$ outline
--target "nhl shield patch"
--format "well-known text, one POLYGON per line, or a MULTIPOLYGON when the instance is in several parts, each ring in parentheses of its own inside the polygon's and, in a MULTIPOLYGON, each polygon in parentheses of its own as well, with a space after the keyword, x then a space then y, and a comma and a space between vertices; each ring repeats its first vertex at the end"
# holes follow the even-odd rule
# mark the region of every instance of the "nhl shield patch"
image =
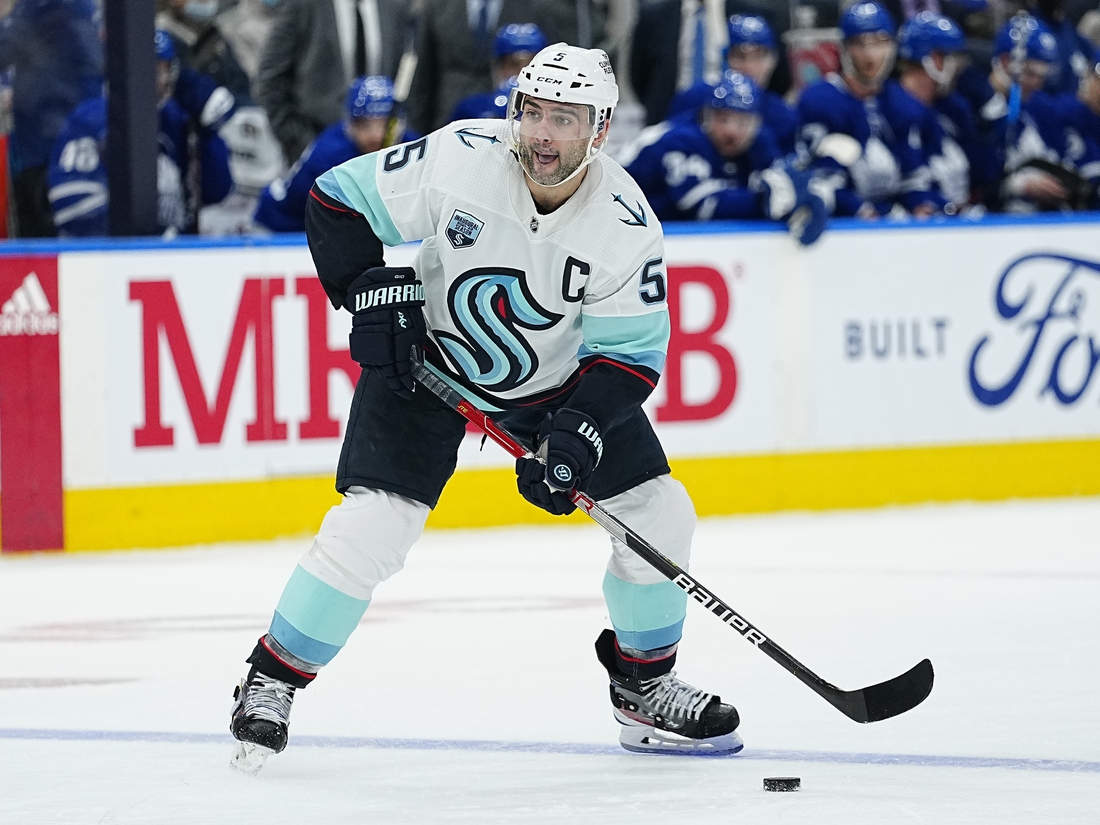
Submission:
POLYGON ((460 249, 472 246, 475 242, 484 226, 484 222, 469 214, 459 210, 455 210, 446 228, 445 233, 449 242, 453 248, 460 249))

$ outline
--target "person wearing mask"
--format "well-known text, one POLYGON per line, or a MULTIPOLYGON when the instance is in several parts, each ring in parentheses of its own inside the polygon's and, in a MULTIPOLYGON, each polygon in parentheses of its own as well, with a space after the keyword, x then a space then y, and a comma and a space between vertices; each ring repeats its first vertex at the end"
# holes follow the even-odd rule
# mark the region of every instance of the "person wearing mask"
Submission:
POLYGON ((814 166, 829 173, 829 182, 835 186, 835 214, 872 219, 892 214, 925 217, 941 210, 945 202, 935 186, 921 139, 921 106, 896 83, 886 84, 896 57, 895 24, 886 11, 875 2, 861 2, 849 8, 840 18, 842 74, 832 74, 806 88, 798 104, 801 125, 799 152, 808 157, 815 157, 822 140, 833 134, 852 136, 862 147, 862 156, 847 169, 831 159, 816 158, 814 166))
MULTIPOLYGON (((327 128, 306 149, 286 177, 273 181, 261 194, 254 218, 255 225, 274 232, 304 232, 306 204, 310 189, 321 174, 353 158, 382 150, 389 121, 394 109, 394 90, 392 82, 382 75, 357 78, 351 85, 346 96, 344 120, 327 128)), ((405 132, 399 142, 415 139, 415 135, 405 132)))
POLYGON ((505 117, 509 98, 519 71, 528 64, 532 57, 548 45, 546 39, 536 24, 509 24, 498 31, 494 44, 492 72, 494 91, 467 96, 456 105, 450 120, 505 117))
MULTIPOLYGON (((235 106, 231 95, 208 77, 181 66, 171 37, 159 29, 155 35, 159 120, 157 178, 159 221, 162 230, 170 234, 196 231, 198 208, 222 201, 232 189, 228 149, 216 131, 232 116, 235 106), (191 153, 192 138, 198 151, 191 153)), ((49 198, 58 234, 71 238, 109 235, 106 156, 107 122, 107 98, 102 94, 77 106, 61 129, 51 155, 48 174, 49 198)))
POLYGON ((250 80, 237 58, 232 47, 215 22, 222 7, 221 0, 162 0, 163 7, 156 17, 157 29, 168 33, 173 39, 176 52, 183 65, 192 70, 211 77, 218 85, 227 88, 241 106, 251 105, 252 97, 250 80))
POLYGON ((637 181, 660 221, 711 220, 748 220, 769 219, 787 222, 803 245, 812 243, 823 231, 828 210, 822 198, 812 190, 810 176, 785 160, 772 132, 762 123, 760 90, 751 79, 730 70, 714 88, 708 101, 700 108, 698 121, 671 120, 644 131, 632 150, 633 156, 625 158, 627 171, 637 181))
POLYGON ((235 4, 222 11, 215 20, 215 24, 232 49, 239 63, 249 78, 250 83, 255 83, 258 74, 261 57, 274 22, 274 12, 280 0, 238 0, 235 4))
POLYGON ((23 237, 47 237, 55 234, 47 192, 47 172, 53 145, 69 115, 80 102, 101 95, 103 80, 103 47, 100 38, 100 23, 95 0, 17 0, 8 15, 0 21, 0 70, 13 69, 12 101, 14 121, 10 147, 10 159, 17 234, 23 237))

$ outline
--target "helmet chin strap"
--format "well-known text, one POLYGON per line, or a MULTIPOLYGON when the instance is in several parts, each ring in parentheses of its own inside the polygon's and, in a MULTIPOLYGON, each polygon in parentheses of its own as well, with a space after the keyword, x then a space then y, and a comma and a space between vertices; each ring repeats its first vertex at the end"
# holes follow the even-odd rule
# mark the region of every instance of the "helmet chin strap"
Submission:
POLYGON ((593 152, 593 145, 596 135, 594 135, 588 139, 588 145, 586 149, 585 157, 575 170, 562 180, 556 183, 550 184, 542 183, 536 180, 527 166, 525 162, 521 159, 520 164, 526 176, 535 184, 547 188, 555 188, 565 184, 581 173, 594 158, 599 149, 593 152))

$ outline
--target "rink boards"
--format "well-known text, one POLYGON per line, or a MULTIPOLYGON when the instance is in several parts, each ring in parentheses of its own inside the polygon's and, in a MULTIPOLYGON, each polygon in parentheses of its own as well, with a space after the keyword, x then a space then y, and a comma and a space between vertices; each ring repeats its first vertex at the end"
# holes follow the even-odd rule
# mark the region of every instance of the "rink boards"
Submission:
MULTIPOLYGON (((728 224, 669 230, 666 247, 672 338, 664 378, 647 407, 679 477, 704 515, 929 501, 1100 494, 1100 220, 1001 218, 977 224, 878 226, 840 222, 814 247, 802 250, 783 233, 728 224)), ((266 242, 148 242, 9 246, 0 259, 0 543, 4 550, 165 546, 312 532, 335 495, 331 481, 357 369, 346 354, 347 315, 330 309, 301 236, 266 242)), ((470 435, 461 449, 459 469, 428 524, 442 528, 549 521, 516 496, 510 462, 502 452, 470 435)), ((417 248, 411 245, 387 252, 390 264, 411 263, 417 248)))

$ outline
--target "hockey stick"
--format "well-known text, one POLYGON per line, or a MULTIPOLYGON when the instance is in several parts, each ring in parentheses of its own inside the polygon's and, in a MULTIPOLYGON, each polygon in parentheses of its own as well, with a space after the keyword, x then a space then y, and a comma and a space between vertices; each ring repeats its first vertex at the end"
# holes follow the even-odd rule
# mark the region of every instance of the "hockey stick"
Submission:
MULTIPOLYGON (((844 691, 821 679, 692 577, 584 493, 575 490, 572 494, 573 502, 609 533, 630 548, 707 610, 787 670, 850 719, 862 723, 875 722, 901 714, 917 706, 928 696, 932 688, 934 675, 931 660, 925 659, 905 673, 885 682, 854 691, 844 691)), ((414 361, 413 375, 418 382, 516 458, 533 457, 528 449, 424 365, 414 361)))
POLYGON ((401 134, 404 129, 405 104, 408 98, 418 62, 418 56, 412 42, 402 55, 394 83, 394 105, 386 126, 383 148, 387 148, 400 142, 401 134))

